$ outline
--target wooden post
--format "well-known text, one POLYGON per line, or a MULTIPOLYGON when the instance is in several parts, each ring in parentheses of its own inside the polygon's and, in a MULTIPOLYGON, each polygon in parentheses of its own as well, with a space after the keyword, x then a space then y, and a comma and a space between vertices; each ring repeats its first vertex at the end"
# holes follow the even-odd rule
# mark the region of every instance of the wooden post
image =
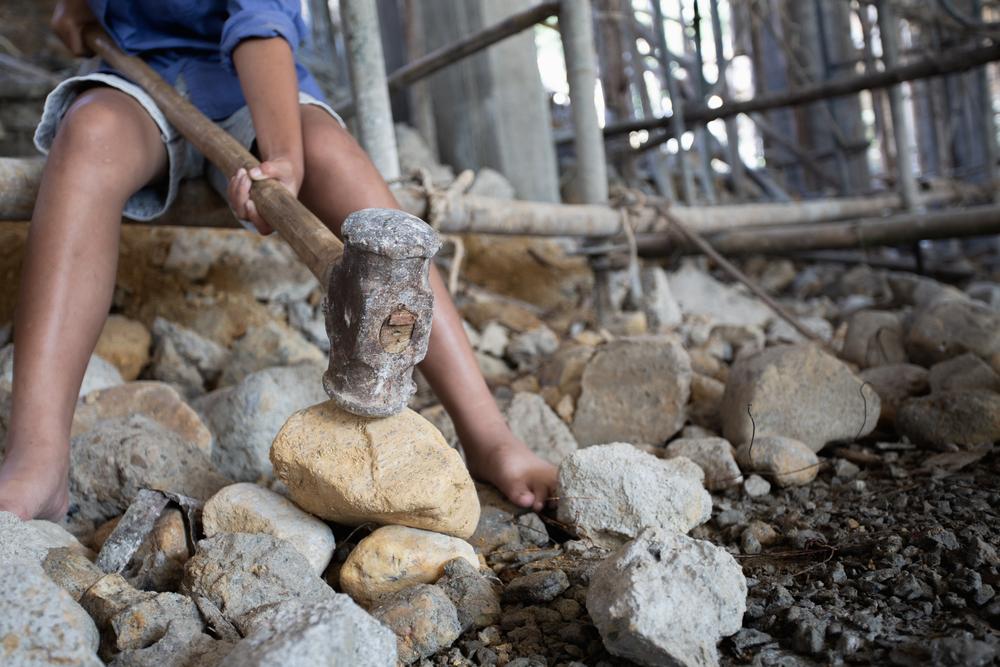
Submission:
MULTIPOLYGON (((738 198, 742 195, 745 189, 745 168, 739 153, 739 146, 740 140, 737 121, 735 117, 725 119, 727 154, 732 174, 733 186, 738 198)), ((718 0, 710 0, 711 20, 718 74, 718 91, 723 100, 729 99, 730 93, 727 77, 728 62, 725 56, 721 21, 718 4, 718 0)))
MULTIPOLYGON (((917 207, 917 187, 914 158, 910 140, 912 133, 912 125, 909 117, 904 108, 901 84, 889 86, 888 92, 897 160, 896 161, 898 184, 904 208, 910 212, 917 207)), ((883 54, 883 59, 886 69, 895 68, 898 64, 899 59, 898 38, 898 24, 890 2, 886 0, 878 0, 877 7, 879 28, 883 54)))
POLYGON ((375 0, 343 0, 341 4, 346 31, 348 59, 353 91, 357 109, 361 143, 384 178, 390 180, 398 178, 400 174, 399 161, 387 83, 385 67, 375 0))
POLYGON ((654 33, 657 39, 657 48, 660 54, 661 64, 663 69, 668 98, 671 104, 672 112, 670 118, 670 124, 677 142, 677 161, 681 174, 681 189, 682 201, 687 204, 694 204, 696 197, 693 176, 691 172, 691 168, 681 141, 685 128, 683 102, 675 79, 673 75, 674 58, 667 45, 665 34, 664 18, 661 5, 661 0, 651 0, 653 7, 654 25, 654 33))

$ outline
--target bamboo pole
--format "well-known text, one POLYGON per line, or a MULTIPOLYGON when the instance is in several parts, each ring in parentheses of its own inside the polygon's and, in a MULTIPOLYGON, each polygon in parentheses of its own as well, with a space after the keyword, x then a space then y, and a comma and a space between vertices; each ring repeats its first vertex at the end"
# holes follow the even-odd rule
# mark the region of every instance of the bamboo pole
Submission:
MULTIPOLYGON (((714 186, 713 171, 706 138, 708 131, 706 127, 700 126, 694 129, 695 144, 699 160, 699 179, 708 204, 713 205, 717 203, 717 199, 714 186)), ((699 104, 707 104, 707 93, 704 76, 704 64, 701 35, 701 18, 698 0, 693 0, 693 46, 695 57, 695 64, 694 91, 698 98, 699 104)), ((683 15, 680 19, 683 26, 683 15)))
POLYGON ((397 179, 400 174, 399 160, 387 83, 378 18, 374 0, 343 0, 341 4, 345 26, 349 66, 353 90, 358 112, 359 131, 361 143, 384 179, 389 180, 397 179))
MULTIPOLYGON (((739 153, 740 137, 736 117, 725 118, 726 149, 729 157, 728 161, 731 169, 734 189, 739 198, 745 190, 745 167, 739 153)), ((728 67, 728 61, 725 56, 721 19, 719 9, 718 0, 710 0, 711 21, 718 74, 718 93, 722 99, 729 99, 730 93, 727 75, 728 67)))
MULTIPOLYGON (((905 111, 901 84, 889 86, 888 93, 896 154, 896 174, 904 209, 911 211, 917 207, 917 188, 914 157, 910 139, 913 130, 910 116, 905 111)), ((879 0, 877 6, 879 31, 883 54, 883 60, 886 68, 898 68, 898 35, 899 27, 890 3, 885 0, 879 0)))
MULTIPOLYGON (((695 192, 693 176, 681 139, 685 129, 684 107, 677 84, 672 71, 674 59, 666 43, 664 21, 661 0, 651 0, 653 7, 653 14, 655 23, 654 30, 658 42, 657 47, 660 53, 668 97, 671 103, 672 112, 670 118, 673 135, 677 140, 677 162, 680 168, 682 189, 681 188, 682 201, 689 205, 695 203, 695 192)), ((605 137, 608 136, 605 127, 605 137)))

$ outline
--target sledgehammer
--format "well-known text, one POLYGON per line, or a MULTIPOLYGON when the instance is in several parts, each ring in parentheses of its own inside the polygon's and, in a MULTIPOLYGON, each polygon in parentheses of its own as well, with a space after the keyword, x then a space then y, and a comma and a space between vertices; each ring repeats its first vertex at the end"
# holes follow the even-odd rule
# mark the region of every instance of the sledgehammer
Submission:
MULTIPOLYGON (((426 223, 404 212, 387 209, 367 209, 351 214, 341 227, 346 246, 314 215, 275 180, 254 181, 250 196, 262 218, 279 233, 327 290, 326 325, 331 344, 329 367, 322 380, 327 394, 345 410, 364 417, 386 417, 401 411, 415 391, 411 370, 426 354, 431 326, 433 299, 428 276, 430 260, 441 244, 437 234, 426 223)), ((85 30, 84 38, 88 46, 114 68, 147 91, 173 126, 224 174, 231 178, 241 167, 250 170, 260 164, 240 143, 205 116, 141 59, 124 54, 101 28, 93 24, 85 30)))

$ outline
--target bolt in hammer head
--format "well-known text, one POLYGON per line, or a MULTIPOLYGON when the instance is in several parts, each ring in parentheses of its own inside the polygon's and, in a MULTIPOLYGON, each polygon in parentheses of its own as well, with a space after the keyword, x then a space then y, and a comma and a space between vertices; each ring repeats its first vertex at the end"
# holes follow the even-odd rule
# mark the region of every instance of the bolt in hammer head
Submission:
POLYGON ((412 377, 413 368, 426 355, 433 314, 433 297, 429 280, 430 260, 440 247, 440 240, 436 232, 420 219, 401 211, 389 209, 365 209, 351 214, 343 224, 342 231, 345 246, 342 260, 331 270, 326 309, 326 323, 331 345, 329 367, 324 377, 324 387, 332 399, 345 410, 363 417, 387 417, 402 410, 416 390, 412 377))

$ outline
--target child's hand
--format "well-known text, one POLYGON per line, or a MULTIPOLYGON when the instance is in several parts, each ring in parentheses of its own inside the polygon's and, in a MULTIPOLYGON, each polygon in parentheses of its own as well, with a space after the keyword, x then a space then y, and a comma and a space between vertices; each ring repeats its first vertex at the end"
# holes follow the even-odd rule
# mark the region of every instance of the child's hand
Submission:
POLYGON ((259 167, 250 170, 240 169, 229 182, 227 193, 229 204, 237 217, 249 221, 264 235, 270 234, 274 231, 260 216, 250 196, 252 182, 273 178, 286 188, 293 196, 297 196, 302 180, 301 168, 297 169, 291 160, 284 158, 277 158, 260 163, 259 167))
POLYGON ((83 41, 83 29, 87 24, 97 22, 88 5, 86 0, 62 0, 56 5, 50 25, 55 33, 75 56, 88 56, 93 55, 85 45, 83 41))

